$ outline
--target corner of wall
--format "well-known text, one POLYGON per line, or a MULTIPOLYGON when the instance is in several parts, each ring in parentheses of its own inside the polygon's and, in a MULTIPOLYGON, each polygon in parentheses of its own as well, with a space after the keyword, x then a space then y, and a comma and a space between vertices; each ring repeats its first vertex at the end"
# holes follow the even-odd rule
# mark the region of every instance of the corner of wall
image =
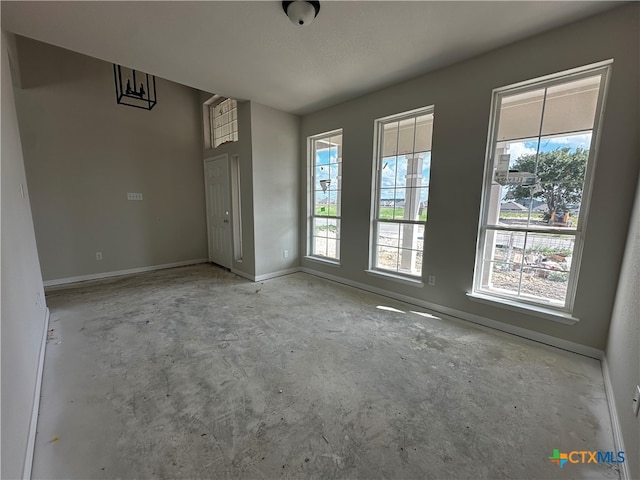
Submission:
POLYGON ((634 416, 630 406, 636 384, 640 386, 640 301, 638 294, 640 290, 640 176, 639 176, 634 207, 630 226, 609 330, 603 370, 617 448, 625 451, 627 455, 623 468, 627 478, 640 478, 640 416, 634 416))
POLYGON ((9 61, 10 44, 6 32, 2 31, 1 53, 1 157, 1 201, 2 205, 1 232, 2 267, 1 274, 1 295, 2 335, 1 340, 2 372, 1 379, 2 453, 1 478, 23 478, 28 472, 32 456, 38 404, 38 387, 41 377, 43 338, 46 334, 46 317, 47 311, 37 250, 16 111, 9 61))
MULTIPOLYGON (((613 433, 614 447, 615 451, 625 451, 625 444, 619 417, 617 410, 615 396, 611 378, 609 363, 608 364, 606 353, 604 353, 601 362, 604 383, 605 391, 613 433)), ((627 480, 636 477, 631 477, 628 461, 621 464, 621 480, 627 480)))

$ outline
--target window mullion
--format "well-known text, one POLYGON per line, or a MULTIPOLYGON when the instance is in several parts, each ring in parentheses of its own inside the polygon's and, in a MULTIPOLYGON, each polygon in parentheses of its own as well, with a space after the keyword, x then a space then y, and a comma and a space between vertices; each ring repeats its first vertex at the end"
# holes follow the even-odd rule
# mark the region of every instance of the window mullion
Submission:
POLYGON ((520 296, 521 295, 523 275, 524 263, 525 254, 527 245, 528 233, 529 232, 525 232, 525 233, 521 255, 519 273, 518 292, 518 296, 520 296))
POLYGON ((537 176, 539 157, 542 131, 544 118, 546 103, 548 88, 545 88, 544 91, 543 102, 541 112, 538 134, 537 138, 536 159, 535 168, 533 173, 537 176))
POLYGON ((397 175, 399 156, 399 147, 400 125, 400 120, 396 122, 397 126, 396 133, 395 152, 394 185, 394 191, 393 216, 394 220, 396 218, 396 214, 395 214, 397 202, 396 198, 397 192, 397 175))
POLYGON ((424 222, 417 220, 394 219, 393 219, 377 219, 377 221, 381 223, 398 224, 419 225, 424 225, 424 222))

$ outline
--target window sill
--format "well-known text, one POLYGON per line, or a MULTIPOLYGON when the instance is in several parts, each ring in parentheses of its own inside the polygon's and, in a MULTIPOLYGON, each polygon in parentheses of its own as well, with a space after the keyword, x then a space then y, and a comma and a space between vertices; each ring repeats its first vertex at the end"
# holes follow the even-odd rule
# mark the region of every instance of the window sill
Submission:
POLYGON ((568 325, 574 325, 579 322, 579 319, 574 317, 569 313, 559 311, 541 306, 531 305, 479 293, 467 293, 467 297, 473 301, 490 305, 496 307, 503 308, 514 311, 561 323, 568 325))
POLYGON ((420 279, 416 278, 412 278, 396 275, 378 270, 371 270, 369 269, 364 271, 370 275, 383 278, 389 280, 415 287, 424 287, 424 282, 420 279))
POLYGON ((305 260, 309 260, 315 262, 317 262, 321 264, 339 268, 341 266, 340 261, 322 257, 310 256, 309 257, 308 255, 304 257, 305 260))

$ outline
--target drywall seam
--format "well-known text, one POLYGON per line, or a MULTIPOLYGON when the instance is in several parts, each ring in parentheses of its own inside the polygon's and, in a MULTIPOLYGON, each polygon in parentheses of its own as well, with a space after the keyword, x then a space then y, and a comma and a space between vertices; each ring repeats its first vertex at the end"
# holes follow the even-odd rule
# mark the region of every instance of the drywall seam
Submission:
POLYGON ((601 350, 520 327, 493 320, 477 315, 425 301, 361 283, 310 269, 306 267, 301 267, 300 271, 377 294, 386 297, 422 307, 452 317, 530 340, 596 359, 601 360, 604 354, 601 350))
POLYGON ((50 310, 46 307, 45 314, 44 329, 40 348, 38 366, 33 403, 32 414, 30 422, 24 465, 23 474, 23 480, 30 480, 32 469, 38 418, 39 414, 40 398, 43 377, 47 335, 48 331, 50 316, 50 310))
MULTIPOLYGON (((625 451, 623 438, 616 407, 613 387, 611 382, 611 378, 609 372, 609 368, 605 353, 603 356, 601 361, 605 390, 613 432, 614 444, 616 452, 625 451)), ((622 462, 620 472, 622 480, 630 480, 630 475, 629 468, 627 462, 622 462)))
MULTIPOLYGON (((74 283, 85 281, 95 280, 112 277, 165 269, 204 263, 210 262, 205 258, 201 258, 199 259, 195 259, 158 265, 135 268, 116 271, 93 274, 50 280, 44 282, 44 287, 49 287, 74 283)), ((47 288, 47 291, 51 291, 52 289, 47 288)))

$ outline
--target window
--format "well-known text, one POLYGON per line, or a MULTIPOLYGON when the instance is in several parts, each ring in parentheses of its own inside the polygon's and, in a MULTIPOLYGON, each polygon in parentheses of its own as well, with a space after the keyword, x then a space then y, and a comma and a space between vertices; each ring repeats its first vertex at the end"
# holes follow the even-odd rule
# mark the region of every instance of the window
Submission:
POLYGON ((211 145, 215 148, 224 143, 230 142, 234 142, 238 140, 237 111, 237 104, 236 100, 228 98, 209 106, 211 142, 211 145))
POLYGON ((521 303, 542 306, 566 312, 572 311, 587 214, 591 173, 593 169, 597 127, 602 108, 608 66, 598 65, 513 87, 507 87, 494 91, 491 126, 485 172, 485 181, 474 278, 474 292, 521 303))
POLYGON ((377 142, 376 167, 376 190, 372 228, 373 247, 372 252, 372 263, 374 269, 412 277, 422 276, 424 234, 427 215, 433 120, 434 120, 433 107, 430 107, 382 119, 376 120, 377 142))
POLYGON ((310 255, 333 260, 340 260, 341 189, 342 167, 342 131, 338 130, 310 138, 311 164, 311 203, 310 228, 312 233, 310 240, 310 255))

